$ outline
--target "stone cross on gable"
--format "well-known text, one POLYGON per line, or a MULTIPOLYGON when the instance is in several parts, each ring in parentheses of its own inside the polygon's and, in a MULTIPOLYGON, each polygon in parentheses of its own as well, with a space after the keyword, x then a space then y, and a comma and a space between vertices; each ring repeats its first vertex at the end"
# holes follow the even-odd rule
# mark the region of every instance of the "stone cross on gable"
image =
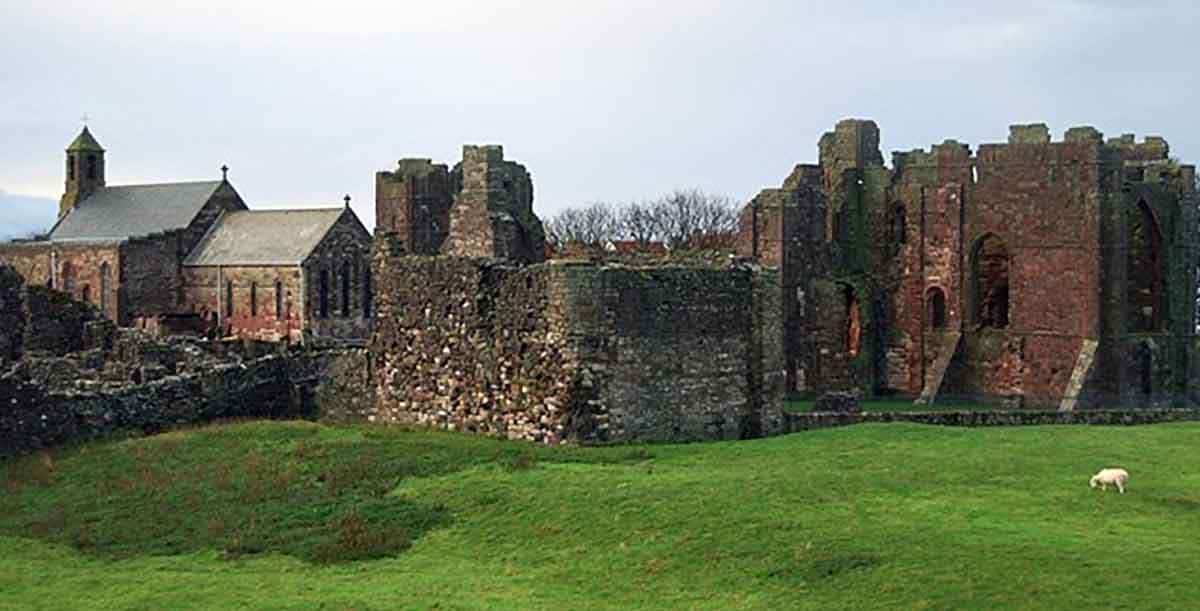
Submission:
POLYGON ((222 179, 223 181, 227 181, 227 173, 229 169, 228 165, 223 164, 220 169, 222 173, 222 179))
POLYGON ((89 121, 89 117, 87 113, 85 113, 81 116, 81 120, 85 127, 86 127, 89 121))

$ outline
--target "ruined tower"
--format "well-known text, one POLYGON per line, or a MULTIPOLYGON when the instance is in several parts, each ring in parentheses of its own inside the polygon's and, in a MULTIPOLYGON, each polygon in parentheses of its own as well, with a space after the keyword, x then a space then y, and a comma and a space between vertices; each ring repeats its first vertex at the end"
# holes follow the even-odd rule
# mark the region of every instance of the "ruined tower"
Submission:
POLYGON ((429 159, 409 159, 400 159, 396 171, 381 171, 376 174, 376 224, 377 232, 392 234, 410 254, 435 254, 439 252, 449 230, 449 212, 453 197, 448 167, 444 164, 435 164, 429 159))
POLYGON ((466 145, 463 149, 463 159, 451 170, 428 159, 402 159, 395 171, 376 173, 376 201, 377 233, 392 236, 408 254, 498 258, 521 263, 541 262, 544 258, 545 236, 542 224, 533 211, 533 182, 524 165, 505 160, 502 147, 495 145, 478 146, 466 145))
POLYGON ((104 155, 105 151, 85 126, 82 131, 66 150, 66 169, 65 190, 60 202, 58 218, 62 218, 76 205, 85 199, 96 190, 105 186, 105 166, 104 155))
POLYGON ((450 234, 441 252, 448 255, 502 258, 525 263, 539 262, 544 259, 545 234, 542 224, 533 212, 533 183, 524 165, 504 160, 503 147, 496 145, 479 146, 465 145, 463 149, 463 161, 455 167, 452 177, 458 187, 455 201, 450 214, 450 234))

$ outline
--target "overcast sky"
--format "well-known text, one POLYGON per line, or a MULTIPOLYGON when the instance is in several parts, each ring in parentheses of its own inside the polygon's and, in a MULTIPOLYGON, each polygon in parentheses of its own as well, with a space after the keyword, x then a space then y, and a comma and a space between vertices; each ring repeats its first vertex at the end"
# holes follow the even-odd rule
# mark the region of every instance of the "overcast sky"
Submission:
POLYGON ((366 225, 374 225, 373 175, 403 157, 430 157, 453 165, 463 143, 499 143, 534 175, 537 211, 544 216, 572 204, 645 198, 676 187, 697 186, 743 199, 780 182, 796 163, 816 160, 816 139, 842 117, 874 118, 881 125, 885 155, 953 138, 973 144, 1004 141, 1010 123, 1045 121, 1058 139, 1070 125, 1092 124, 1109 136, 1128 133, 1164 135, 1184 161, 1199 161, 1200 6, 1188 1, 843 2, 672 0, 641 2, 566 0, 392 0, 388 2, 59 0, 0 4, 0 234, 50 223, 63 181, 63 149, 78 132, 83 113, 107 153, 109 184, 215 179, 226 162, 231 180, 250 206, 337 204, 347 192, 366 225))

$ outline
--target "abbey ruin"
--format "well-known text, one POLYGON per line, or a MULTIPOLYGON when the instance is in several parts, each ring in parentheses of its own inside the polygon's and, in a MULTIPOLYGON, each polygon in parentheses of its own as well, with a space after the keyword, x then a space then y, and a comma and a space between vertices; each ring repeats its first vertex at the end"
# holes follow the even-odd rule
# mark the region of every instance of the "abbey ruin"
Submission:
POLYGON ((895 155, 885 167, 874 122, 847 119, 820 140, 818 165, 798 165, 779 188, 764 190, 743 209, 734 252, 704 259, 546 258, 545 232, 533 209, 533 176, 496 146, 467 146, 455 166, 409 158, 375 175, 377 227, 368 252, 366 234, 350 210, 250 212, 227 181, 159 187, 104 187, 102 150, 89 135, 71 146, 61 221, 45 240, 0 245, 0 259, 21 276, 0 288, 0 297, 22 322, 0 330, 0 397, 25 397, 0 418, 0 440, 36 448, 40 421, 63 422, 62 430, 104 431, 115 420, 135 429, 162 426, 151 414, 195 390, 202 398, 171 422, 262 411, 424 425, 548 443, 597 443, 751 438, 808 427, 783 410, 785 397, 839 391, 902 396, 926 403, 955 398, 1003 404, 1017 411, 987 415, 930 416, 929 421, 970 424, 1040 422, 1128 422, 1195 417, 1200 375, 1193 314, 1197 253, 1195 170, 1172 159, 1162 138, 1105 138, 1094 128, 1072 128, 1056 143, 1044 125, 1013 126, 1008 143, 969 147, 954 141, 895 155), (226 341, 290 340, 291 346, 272 354, 230 357, 222 343, 163 340, 187 316, 226 341), (210 368, 238 378, 224 387, 183 364, 197 349, 226 359, 210 368), (51 300, 72 313, 64 323, 48 324, 33 305, 51 300), (49 362, 78 373, 76 382, 47 374, 49 362), (142 330, 115 340, 102 322, 142 330), (53 350, 43 349, 43 328, 53 330, 53 350), (82 387, 90 394, 84 403, 69 398, 82 387))
POLYGON ((982 144, 976 152, 952 139, 927 150, 894 153, 892 168, 885 167, 878 148, 879 130, 872 121, 846 120, 821 139, 818 165, 799 165, 779 189, 764 190, 743 212, 738 251, 782 270, 790 387, 818 389, 856 387, 868 394, 897 393, 931 401, 941 394, 987 400, 1007 399, 1010 405, 1053 408, 1191 405, 1196 399, 1198 372, 1194 314, 1197 250, 1195 168, 1172 160, 1166 140, 1152 136, 1139 143, 1132 134, 1106 140, 1094 127, 1071 128, 1061 142, 1053 142, 1045 124, 1012 126, 1007 144, 982 144))

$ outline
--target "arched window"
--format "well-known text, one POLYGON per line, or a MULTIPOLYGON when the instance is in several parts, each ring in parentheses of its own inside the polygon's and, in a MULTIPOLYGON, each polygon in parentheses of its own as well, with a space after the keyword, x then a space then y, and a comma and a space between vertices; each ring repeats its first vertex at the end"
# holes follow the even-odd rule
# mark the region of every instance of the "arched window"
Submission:
POLYGON ((67 181, 76 181, 76 159, 74 155, 68 155, 67 162, 67 181))
POLYGON ((108 262, 103 262, 100 267, 99 308, 104 315, 109 315, 108 308, 109 293, 111 289, 111 269, 108 262))
POLYGON ((351 293, 350 289, 351 275, 351 268, 349 262, 344 262, 342 266, 341 275, 341 312, 343 317, 349 317, 351 314, 351 293))
POLYGON ((84 284, 81 289, 80 297, 81 301, 89 303, 91 302, 91 298, 90 285, 84 284))
POLYGON ((319 313, 321 318, 328 318, 329 314, 329 274, 328 270, 321 270, 319 277, 319 313))
POLYGON ((250 289, 250 312, 252 317, 257 317, 257 313, 258 309, 257 304, 257 283, 252 281, 250 289))
POLYGON ((1003 329, 1008 327, 1010 318, 1009 273, 1009 256, 1003 242, 996 235, 988 235, 981 239, 974 250, 973 263, 974 295, 974 320, 978 328, 990 328, 1003 329))
POLYGON ((234 315, 234 308, 233 285, 232 281, 227 281, 225 288, 225 303, 226 317, 232 318, 234 315))
POLYGON ((946 302, 945 295, 942 289, 937 287, 933 287, 928 290, 926 294, 927 313, 927 321, 929 328, 936 330, 940 330, 946 327, 946 302))
POLYGON ((60 285, 62 291, 70 295, 74 296, 75 290, 75 276, 73 266, 70 262, 64 262, 62 266, 61 276, 62 280, 60 285))
POLYGON ((1130 332, 1149 332, 1163 330, 1167 324, 1163 304, 1166 292, 1163 259, 1162 235, 1153 213, 1145 202, 1141 201, 1135 209, 1129 211, 1127 227, 1127 327, 1130 332))
POLYGON ((362 302, 363 318, 370 318, 372 314, 372 279, 370 269, 365 269, 363 273, 362 302))
POLYGON ((852 358, 859 354, 861 346, 861 320, 859 302, 856 292, 853 287, 847 285, 844 290, 845 312, 846 325, 844 342, 847 355, 852 358))
POLYGON ((93 180, 97 178, 97 157, 93 154, 89 154, 87 157, 87 163, 86 174, 88 179, 93 180))
POLYGON ((284 317, 283 313, 284 305, 283 285, 282 282, 277 280, 275 283, 275 318, 281 321, 284 317))

